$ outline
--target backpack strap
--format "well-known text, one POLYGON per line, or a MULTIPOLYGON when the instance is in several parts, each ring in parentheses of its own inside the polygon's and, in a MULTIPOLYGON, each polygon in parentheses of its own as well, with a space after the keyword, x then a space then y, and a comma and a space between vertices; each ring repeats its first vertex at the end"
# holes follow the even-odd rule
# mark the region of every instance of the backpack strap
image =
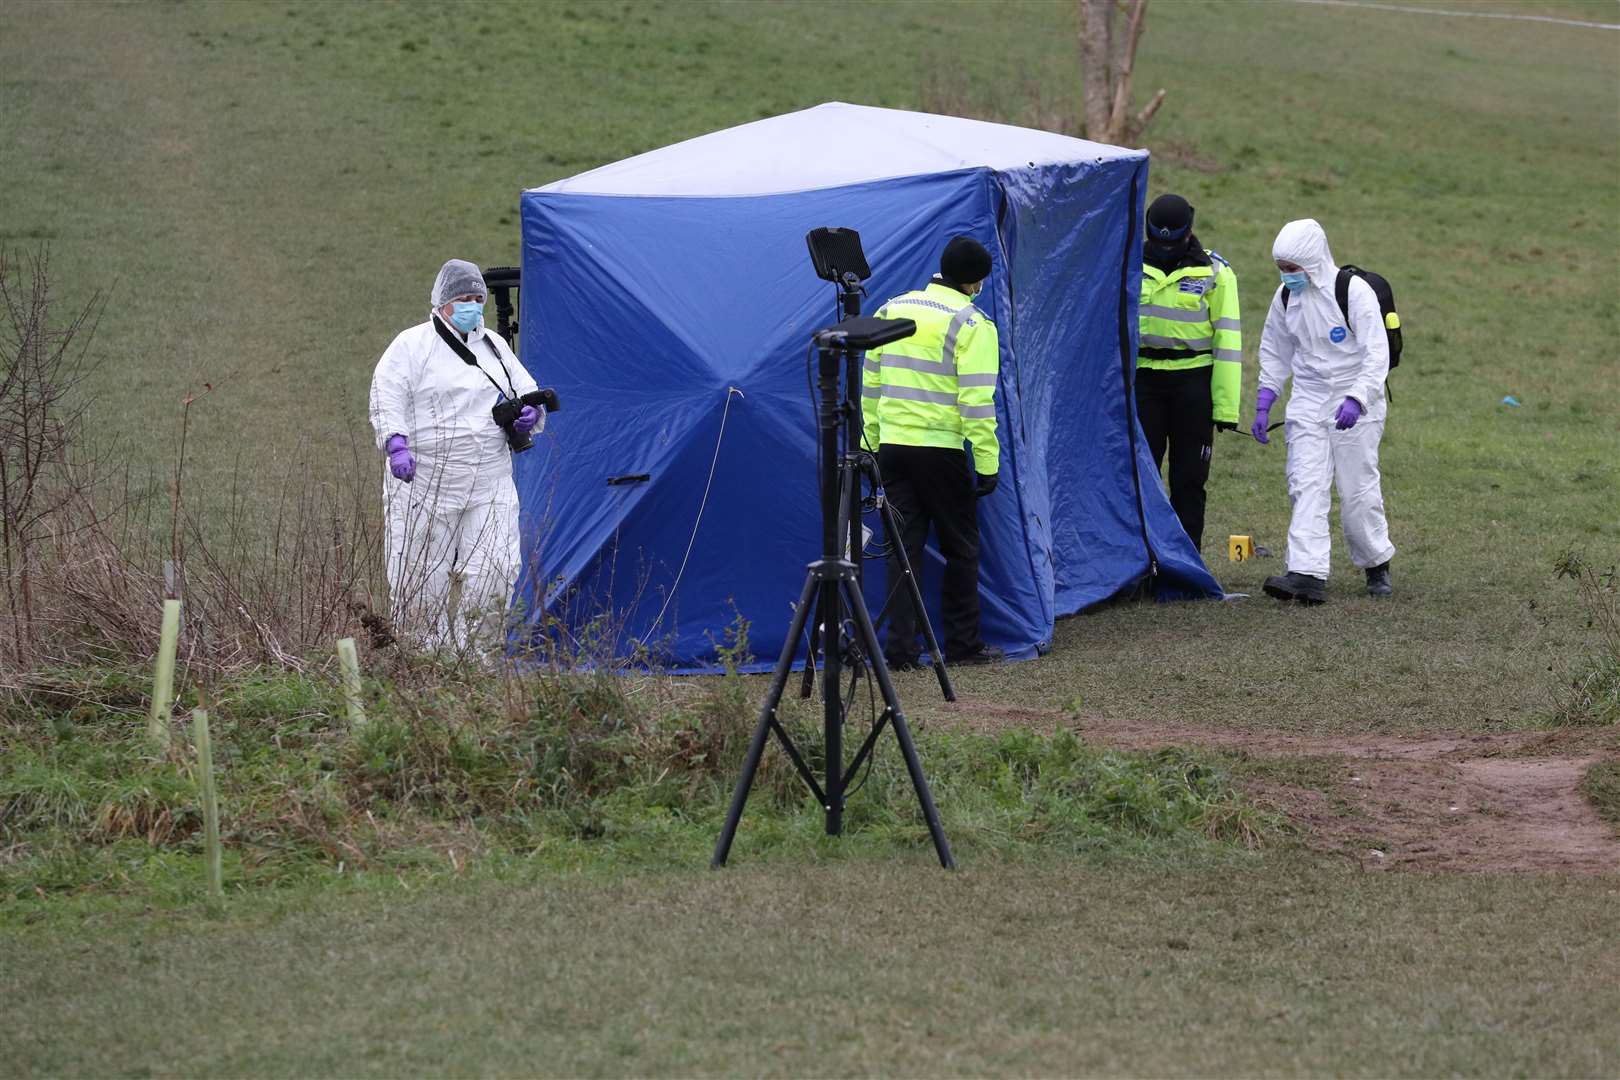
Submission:
POLYGON ((1340 268, 1335 283, 1335 295, 1337 302, 1345 321, 1347 331, 1353 335, 1354 329, 1350 319, 1348 307, 1349 286, 1352 278, 1359 272, 1359 268, 1352 265, 1345 265, 1340 268))
MULTIPOLYGON (((1359 267, 1348 264, 1340 268, 1335 285, 1336 299, 1345 319, 1346 327, 1349 333, 1354 334, 1354 328, 1349 316, 1348 305, 1349 285, 1351 278, 1363 272, 1359 267)), ((1386 399, 1392 403, 1393 396, 1388 379, 1386 377, 1385 386, 1386 399)))

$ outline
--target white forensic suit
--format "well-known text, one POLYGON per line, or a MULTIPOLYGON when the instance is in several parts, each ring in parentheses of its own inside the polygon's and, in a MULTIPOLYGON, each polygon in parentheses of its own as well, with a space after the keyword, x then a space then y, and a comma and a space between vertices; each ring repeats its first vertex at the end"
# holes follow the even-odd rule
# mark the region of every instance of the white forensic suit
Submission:
POLYGON ((490 411, 499 401, 535 391, 538 386, 501 337, 482 326, 464 337, 434 313, 429 321, 401 332, 382 355, 372 381, 369 412, 379 450, 395 433, 406 435, 417 462, 413 482, 396 479, 385 470, 384 493, 388 580, 395 626, 423 647, 499 647, 507 608, 520 566, 517 495, 512 476, 512 454, 490 411), (441 338, 436 322, 465 343, 477 364, 469 364, 441 338), (449 608, 451 571, 459 573, 462 585, 453 626, 449 608))
POLYGON ((1334 296, 1338 271, 1321 226, 1306 218, 1285 225, 1274 243, 1273 258, 1298 264, 1309 276, 1308 284, 1284 306, 1280 287, 1268 311, 1259 347, 1260 387, 1280 395, 1291 378, 1294 386, 1286 407, 1287 483, 1293 512, 1287 540, 1286 570, 1327 580, 1330 563, 1329 512, 1333 485, 1339 490, 1342 531, 1353 563, 1363 569, 1389 562, 1396 550, 1390 541, 1381 487, 1379 448, 1387 413, 1385 382, 1389 367, 1388 343, 1376 294, 1367 282, 1352 276, 1348 292, 1349 326, 1334 296), (1347 396, 1362 406, 1361 418, 1349 429, 1336 430, 1335 414, 1347 396))

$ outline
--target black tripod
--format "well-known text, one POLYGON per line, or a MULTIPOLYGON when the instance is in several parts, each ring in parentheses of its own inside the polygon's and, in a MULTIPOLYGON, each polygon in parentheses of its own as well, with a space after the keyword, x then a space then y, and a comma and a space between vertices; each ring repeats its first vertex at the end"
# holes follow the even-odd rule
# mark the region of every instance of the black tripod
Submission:
MULTIPOLYGON (((849 395, 858 396, 860 352, 906 336, 916 329, 911 320, 883 320, 854 317, 816 334, 821 452, 822 557, 811 564, 762 708, 713 858, 714 867, 724 866, 769 734, 774 734, 799 774, 825 810, 827 834, 840 835, 847 782, 868 759, 885 725, 893 727, 942 867, 954 869, 954 863, 860 586, 859 491, 863 474, 880 485, 875 460, 859 450, 841 453, 837 431, 842 423, 858 428, 857 409, 839 401, 841 359, 849 395), (824 664, 822 692, 826 757, 826 784, 824 789, 780 723, 777 713, 799 643, 814 610, 821 633, 824 664), (876 681, 886 706, 847 768, 843 765, 844 702, 840 671, 847 659, 852 670, 864 669, 876 681), (854 626, 845 633, 845 613, 854 626)), ((947 700, 954 700, 954 692, 923 607, 920 589, 905 557, 892 507, 884 503, 890 539, 902 549, 899 558, 947 700)), ((806 675, 812 677, 816 650, 813 643, 806 661, 806 675)), ((852 287, 852 273, 842 282, 847 293, 852 287)))
MULTIPOLYGON (((903 598, 893 585, 873 623, 880 628, 893 602, 911 602, 917 624, 922 628, 944 700, 955 702, 954 687, 927 613, 919 582, 904 545, 897 512, 881 495, 883 484, 876 457, 861 447, 862 425, 858 402, 863 348, 843 347, 835 349, 842 355, 848 402, 839 405, 845 423, 844 455, 839 464, 841 479, 836 536, 848 538, 846 550, 854 565, 857 591, 862 584, 861 477, 870 480, 895 559, 907 589, 903 598)), ((844 322, 860 317, 861 296, 860 277, 855 271, 838 273, 838 316, 844 322)), ((820 651, 822 631, 838 622, 834 619, 811 619, 810 658, 820 651)), ((805 663, 799 697, 808 699, 814 690, 815 664, 805 663)), ((874 347, 885 342, 873 342, 865 347, 874 347)), ((841 333, 836 326, 828 332, 841 333)), ((909 319, 890 322, 909 323, 909 319)))

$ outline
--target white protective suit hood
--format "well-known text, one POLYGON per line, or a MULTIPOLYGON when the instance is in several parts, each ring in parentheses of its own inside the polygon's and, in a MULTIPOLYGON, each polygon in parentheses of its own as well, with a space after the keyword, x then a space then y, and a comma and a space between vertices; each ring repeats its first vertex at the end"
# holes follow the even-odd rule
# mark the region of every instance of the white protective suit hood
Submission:
POLYGON ((1306 288, 1290 297, 1290 304, 1297 304, 1304 315, 1306 327, 1313 334, 1325 337, 1332 327, 1342 325, 1344 320, 1335 295, 1335 285, 1339 268, 1333 259, 1325 233, 1317 220, 1308 218, 1289 222, 1279 232, 1273 244, 1273 260, 1293 262, 1304 269, 1309 279, 1306 288))
POLYGON ((1324 231, 1316 220, 1308 218, 1288 222, 1279 232, 1273 244, 1273 260, 1293 262, 1302 267, 1310 277, 1313 284, 1330 284, 1337 271, 1324 231))
POLYGON ((1285 261, 1295 263, 1304 269, 1310 280, 1309 288, 1324 290, 1331 298, 1338 269, 1333 260, 1325 233, 1317 221, 1308 218, 1289 222, 1279 232, 1273 244, 1273 257, 1275 261, 1285 261))

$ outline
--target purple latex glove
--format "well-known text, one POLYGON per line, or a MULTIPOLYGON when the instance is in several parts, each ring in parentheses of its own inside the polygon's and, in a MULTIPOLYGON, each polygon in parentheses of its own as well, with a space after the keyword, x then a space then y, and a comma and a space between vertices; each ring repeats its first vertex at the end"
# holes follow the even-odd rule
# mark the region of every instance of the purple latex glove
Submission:
POLYGON ((416 470, 416 462, 414 456, 408 447, 408 440, 405 435, 396 433, 390 436, 384 446, 388 456, 391 474, 397 479, 408 483, 413 480, 416 470))
POLYGON ((538 410, 534 406, 524 405, 520 411, 513 425, 515 431, 522 434, 527 434, 531 432, 538 422, 539 416, 538 410))
POLYGON ((1337 410, 1335 418, 1335 427, 1339 430, 1345 430, 1353 427, 1362 416, 1362 406, 1353 398, 1347 397, 1337 410))
POLYGON ((1261 444, 1269 444, 1269 413, 1278 396, 1275 391, 1268 388, 1261 388, 1258 392, 1255 417, 1251 429, 1252 436, 1261 444))

